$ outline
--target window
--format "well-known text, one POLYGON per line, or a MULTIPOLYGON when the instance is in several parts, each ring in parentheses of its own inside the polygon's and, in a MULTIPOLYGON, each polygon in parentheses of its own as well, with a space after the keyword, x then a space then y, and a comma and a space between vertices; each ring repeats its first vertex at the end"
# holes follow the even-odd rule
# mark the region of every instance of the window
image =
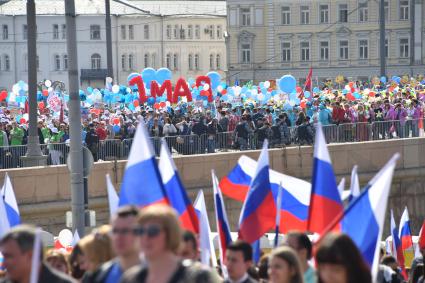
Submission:
POLYGON ((196 54, 194 57, 194 65, 196 70, 199 70, 200 68, 200 59, 199 54, 196 54))
POLYGON ((174 38, 177 39, 179 38, 179 27, 180 26, 176 25, 174 27, 174 38))
POLYGON ((323 41, 319 43, 320 47, 320 60, 325 61, 329 60, 329 42, 327 41, 323 41))
POLYGON ((63 57, 63 68, 64 70, 68 70, 68 58, 67 54, 64 54, 63 57))
POLYGON ((339 7, 338 18, 340 23, 347 23, 348 21, 348 5, 346 4, 340 4, 339 7))
POLYGON ((171 54, 167 54, 166 57, 166 66, 168 69, 172 69, 171 66, 171 54))
POLYGON ((359 22, 364 22, 368 21, 368 3, 366 2, 362 3, 359 3, 359 22))
POLYGON ((174 70, 178 70, 179 69, 178 58, 178 54, 174 54, 173 59, 174 70))
POLYGON ((327 5, 320 5, 320 22, 321 24, 328 23, 329 21, 329 6, 327 5))
POLYGON ((126 70, 126 68, 127 56, 124 54, 122 54, 121 59, 121 68, 122 70, 126 70))
POLYGON ((128 57, 128 64, 129 70, 134 70, 134 55, 132 54, 131 53, 128 57))
POLYGON ((39 63, 39 57, 37 54, 36 59, 36 66, 37 70, 41 69, 38 67, 40 66, 39 63))
POLYGON ((196 25, 195 28, 195 37, 196 39, 200 39, 200 25, 196 25))
POLYGON ((27 40, 28 34, 28 30, 27 25, 23 25, 23 39, 26 40, 27 40))
POLYGON ((216 69, 219 70, 221 69, 221 58, 220 54, 217 54, 216 57, 216 69))
POLYGON ((193 56, 194 55, 190 54, 188 56, 188 66, 189 70, 193 70, 193 56))
POLYGON ((61 60, 59 55, 55 55, 54 58, 54 69, 55 71, 59 71, 61 68, 61 60))
POLYGON ((409 0, 400 0, 400 16, 399 14, 400 20, 408 20, 409 18, 409 0))
POLYGON ((91 56, 91 65, 92 69, 100 69, 101 67, 101 56, 98 54, 96 53, 91 56))
POLYGON ((342 60, 348 60, 349 43, 348 40, 341 40, 339 43, 339 59, 342 60))
POLYGON ((287 62, 291 61, 291 43, 289 42, 283 42, 281 43, 282 55, 282 62, 287 62))
POLYGON ((148 68, 149 66, 149 55, 147 52, 144 56, 144 68, 148 68))
POLYGON ((291 20, 290 7, 286 6, 285 6, 281 8, 282 19, 281 23, 283 24, 281 25, 290 25, 291 20))
POLYGON ((218 25, 216 30, 217 38, 218 39, 222 39, 222 26, 220 25, 218 25))
POLYGON ((188 33, 188 39, 192 39, 193 37, 193 25, 188 25, 188 30, 187 35, 188 33))
POLYGON ((301 61, 306 61, 310 60, 310 43, 308 42, 301 42, 300 46, 301 48, 301 61))
POLYGON ((249 8, 241 8, 241 25, 244 26, 251 26, 251 12, 249 8))
POLYGON ((152 54, 151 55, 151 67, 155 69, 156 67, 156 54, 154 53, 152 54))
POLYGON ((101 39, 100 32, 100 25, 91 25, 90 28, 90 39, 93 40, 99 40, 101 39))
POLYGON ((128 34, 129 40, 134 40, 134 25, 129 25, 128 28, 128 34))
POLYGON ((10 59, 9 55, 5 54, 3 59, 4 61, 4 70, 6 71, 10 71, 10 59))
POLYGON ((59 39, 59 26, 58 24, 54 24, 53 27, 53 39, 59 39))
POLYGON ((148 40, 150 36, 149 31, 149 25, 144 25, 144 39, 148 40))
POLYGON ((124 40, 126 39, 126 27, 125 25, 121 25, 121 39, 124 40))
POLYGON ((166 36, 167 34, 167 39, 171 39, 171 33, 172 31, 171 32, 171 28, 172 30, 171 25, 167 25, 166 36))
POLYGON ((61 29, 62 39, 66 39, 66 24, 62 24, 61 27, 61 29))
POLYGON ((309 24, 309 17, 310 15, 309 6, 302 6, 300 7, 301 13, 301 24, 309 24))
POLYGON ((242 44, 241 47, 241 59, 242 63, 251 63, 251 45, 249 44, 242 44))
POLYGON ((368 59, 368 40, 359 40, 359 58, 362 59, 368 59))
POLYGON ((210 39, 214 39, 214 25, 210 25, 208 31, 209 29, 209 33, 210 39))
POLYGON ((384 5, 384 9, 385 21, 388 21, 389 19, 389 4, 388 0, 385 0, 384 5))
POLYGON ((214 70, 214 55, 212 54, 210 54, 210 70, 214 70))
POLYGON ((400 47, 400 58, 408 58, 409 56, 409 39, 407 38, 402 38, 404 39, 400 39, 399 43, 400 47))
POLYGON ((3 40, 7 40, 8 38, 8 25, 3 25, 2 28, 2 36, 3 40))
POLYGON ((185 39, 186 38, 185 29, 184 30, 182 24, 180 27, 180 37, 181 39, 185 39))

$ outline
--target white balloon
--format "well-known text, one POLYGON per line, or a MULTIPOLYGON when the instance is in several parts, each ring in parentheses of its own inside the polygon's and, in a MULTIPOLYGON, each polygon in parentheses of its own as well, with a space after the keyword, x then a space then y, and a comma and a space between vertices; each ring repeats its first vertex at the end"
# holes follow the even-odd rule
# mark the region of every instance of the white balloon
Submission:
POLYGON ((110 77, 106 77, 106 83, 112 83, 113 81, 114 80, 110 77))
POLYGON ((16 100, 16 94, 15 93, 11 93, 9 96, 8 102, 15 102, 16 100))
POLYGON ((241 87, 239 86, 237 86, 234 88, 235 94, 239 95, 241 92, 241 87))
POLYGON ((28 90, 28 84, 24 84, 23 89, 26 93, 28 90))
POLYGON ((13 84, 12 91, 15 95, 16 94, 19 92, 20 88, 18 84, 15 84, 14 86, 13 84))
POLYGON ((66 248, 72 244, 73 236, 72 232, 68 229, 65 229, 61 230, 58 236, 58 239, 61 245, 66 248))
POLYGON ((187 98, 188 97, 184 96, 182 97, 181 98, 182 103, 183 102, 187 102, 187 98))
POLYGON ((166 105, 168 108, 171 104, 169 101, 166 101, 166 105))
POLYGON ((258 90, 255 88, 251 90, 251 95, 253 95, 253 96, 258 94, 258 90))
POLYGON ((218 93, 219 92, 222 92, 223 90, 222 84, 221 86, 220 84, 217 88, 218 93))
POLYGON ((349 85, 346 85, 345 88, 347 91, 350 91, 351 89, 349 85))
POLYGON ((208 91, 210 87, 210 85, 208 84, 204 84, 203 89, 206 91, 208 91))
POLYGON ((259 93, 257 97, 259 101, 260 100, 263 100, 264 98, 264 94, 263 93, 259 93))
POLYGON ((271 87, 270 86, 270 81, 265 81, 264 83, 264 87, 267 88, 271 87))
POLYGON ((51 93, 53 90, 53 88, 51 87, 48 88, 48 93, 51 93))
POLYGON ((118 93, 120 89, 119 85, 113 85, 112 88, 112 92, 114 93, 118 93))
POLYGON ((47 88, 51 87, 52 83, 50 80, 46 80, 45 83, 44 83, 47 88))
POLYGON ((368 89, 367 87, 364 91, 365 96, 366 95, 369 95, 370 91, 369 87, 368 89))

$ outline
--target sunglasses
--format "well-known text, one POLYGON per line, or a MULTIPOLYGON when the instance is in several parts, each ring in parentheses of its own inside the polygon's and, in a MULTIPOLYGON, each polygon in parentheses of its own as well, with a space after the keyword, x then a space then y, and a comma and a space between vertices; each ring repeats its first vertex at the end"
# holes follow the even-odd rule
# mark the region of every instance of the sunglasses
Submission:
POLYGON ((140 236, 147 235, 148 238, 152 238, 157 237, 160 233, 162 229, 159 225, 149 225, 147 226, 140 226, 134 229, 133 232, 135 235, 140 236))

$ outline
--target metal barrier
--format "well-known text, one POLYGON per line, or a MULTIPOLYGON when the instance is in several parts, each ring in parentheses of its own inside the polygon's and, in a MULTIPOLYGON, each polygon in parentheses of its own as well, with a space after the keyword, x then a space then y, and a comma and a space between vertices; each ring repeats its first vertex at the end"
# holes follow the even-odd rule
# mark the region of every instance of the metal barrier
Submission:
MULTIPOLYGON (((419 131, 423 126, 423 120, 408 120, 402 121, 376 121, 372 123, 351 123, 335 125, 335 124, 323 126, 323 130, 327 143, 339 143, 389 139, 419 137, 419 131)), ((261 148, 262 144, 258 139, 257 133, 249 133, 248 139, 236 138, 235 132, 221 132, 214 135, 195 135, 169 136, 165 137, 171 153, 175 155, 187 155, 200 154, 238 150, 248 150, 261 148)), ((124 160, 128 158, 132 144, 133 139, 113 139, 101 141, 89 148, 93 155, 95 160, 124 160)), ((305 124, 297 127, 284 128, 279 139, 270 138, 270 147, 283 147, 291 145, 310 145, 314 144, 315 130, 314 125, 305 124)), ((27 145, 0 147, 0 169, 23 167, 20 157, 26 155, 27 145)), ((41 145, 42 153, 48 156, 48 165, 54 165, 65 164, 69 153, 69 145, 64 143, 50 143, 41 145)), ((156 156, 160 155, 161 137, 150 137, 156 156)))

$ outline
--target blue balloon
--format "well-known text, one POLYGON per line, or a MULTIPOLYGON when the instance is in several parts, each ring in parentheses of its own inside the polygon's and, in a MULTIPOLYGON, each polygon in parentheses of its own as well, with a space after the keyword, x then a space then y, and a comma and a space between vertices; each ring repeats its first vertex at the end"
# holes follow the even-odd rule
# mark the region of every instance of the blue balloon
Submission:
POLYGON ((135 105, 134 107, 133 103, 129 103, 128 108, 133 111, 134 109, 135 111, 135 105))
POLYGON ((281 90, 282 91, 286 93, 291 93, 296 90, 296 79, 291 75, 284 75, 279 81, 279 86, 281 90))
POLYGON ((155 80, 156 78, 156 71, 152 68, 147 68, 143 70, 141 74, 146 88, 149 89, 150 89, 151 85, 151 82, 155 80))
POLYGON ((320 89, 318 87, 314 87, 313 90, 314 93, 316 93, 320 92, 320 89))
POLYGON ((305 98, 309 98, 311 95, 312 94, 308 91, 306 91, 305 90, 304 95, 305 98))
POLYGON ((120 126, 118 125, 114 125, 113 127, 114 133, 119 133, 120 131, 120 126))
POLYGON ((211 82, 211 86, 213 91, 215 91, 218 86, 220 85, 221 79, 221 75, 217 72, 210 72, 206 75, 210 78, 211 82))
POLYGON ((172 72, 167 68, 161 68, 157 71, 156 72, 156 80, 159 84, 163 84, 165 80, 171 80, 172 76, 172 72))
POLYGON ((206 101, 205 99, 203 102, 204 107, 207 107, 208 103, 207 99, 206 101))
POLYGON ((195 84, 195 80, 193 78, 189 78, 188 81, 189 87, 190 87, 195 84))
POLYGON ((400 84, 401 78, 397 76, 393 76, 392 79, 392 80, 398 84, 400 84))
POLYGON ((385 84, 387 83, 387 78, 384 76, 383 75, 380 79, 381 82, 385 84))
POLYGON ((93 91, 93 88, 89 86, 88 88, 87 86, 87 91, 90 95, 93 91))
POLYGON ((155 98, 151 97, 150 96, 147 100, 148 105, 152 106, 152 104, 153 106, 155 102, 155 98))
POLYGON ((248 89, 246 86, 243 86, 241 89, 241 94, 243 94, 247 93, 248 89))

